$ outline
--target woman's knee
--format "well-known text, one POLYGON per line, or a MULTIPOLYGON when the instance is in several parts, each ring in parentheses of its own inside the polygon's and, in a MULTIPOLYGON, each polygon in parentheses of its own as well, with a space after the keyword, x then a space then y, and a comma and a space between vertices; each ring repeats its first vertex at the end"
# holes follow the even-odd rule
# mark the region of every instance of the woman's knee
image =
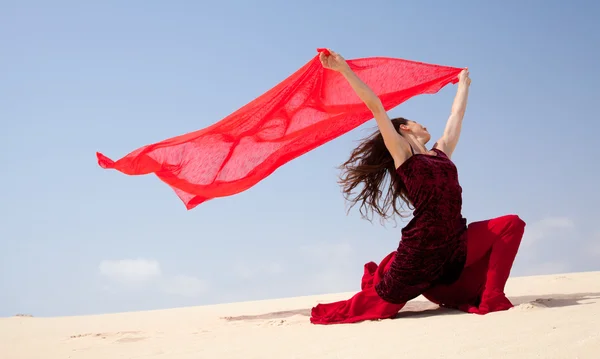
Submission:
POLYGON ((522 239, 526 226, 526 222, 519 217, 519 216, 515 214, 506 215, 501 218, 501 224, 499 229, 500 233, 500 237, 503 241, 520 242, 522 239))
POLYGON ((515 228, 520 229, 524 229, 526 226, 526 222, 517 215, 515 214, 511 214, 503 217, 509 226, 515 228))
POLYGON ((503 224, 500 226, 511 231, 515 231, 520 232, 524 230, 526 225, 527 225, 523 219, 516 214, 508 214, 501 217, 495 219, 503 224))

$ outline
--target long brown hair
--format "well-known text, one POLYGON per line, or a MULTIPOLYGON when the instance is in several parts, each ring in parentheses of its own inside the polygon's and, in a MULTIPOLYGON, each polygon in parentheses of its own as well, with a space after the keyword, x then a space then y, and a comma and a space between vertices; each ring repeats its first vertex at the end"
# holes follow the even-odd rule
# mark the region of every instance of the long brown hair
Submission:
MULTIPOLYGON (((411 206, 410 202, 406 196, 406 188, 397 173, 393 159, 386 147, 381 133, 377 130, 361 142, 358 147, 353 150, 349 159, 340 166, 342 172, 339 182, 341 184, 344 196, 350 203, 350 209, 360 202, 359 210, 363 218, 372 221, 374 215, 378 215, 382 222, 397 215, 401 217, 407 217, 402 213, 403 205, 411 206), (355 190, 362 184, 360 191, 355 190), (389 174, 389 185, 386 180, 389 174)), ((400 133, 399 126, 408 123, 407 119, 399 117, 391 120, 396 130, 400 133)))

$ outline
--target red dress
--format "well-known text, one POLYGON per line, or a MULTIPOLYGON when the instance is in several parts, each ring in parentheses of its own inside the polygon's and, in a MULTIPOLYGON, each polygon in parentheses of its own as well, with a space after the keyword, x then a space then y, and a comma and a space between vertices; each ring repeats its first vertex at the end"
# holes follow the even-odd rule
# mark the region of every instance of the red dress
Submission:
POLYGON ((504 287, 507 281, 525 229, 525 222, 518 216, 513 214, 467 224, 461 213, 462 201, 462 189, 458 181, 458 173, 456 167, 443 151, 434 148, 436 155, 414 154, 398 168, 397 172, 407 189, 407 196, 414 207, 414 217, 402 231, 402 239, 397 250, 385 257, 378 266, 374 261, 365 264, 360 291, 348 300, 316 305, 312 310, 310 321, 315 324, 353 323, 361 321, 393 318, 408 301, 421 295, 437 304, 471 313, 482 314, 509 309, 513 306, 504 293, 504 287))
POLYGON ((366 320, 393 318, 406 302, 417 297, 437 285, 450 284, 458 279, 466 262, 466 219, 461 215, 462 199, 462 189, 458 181, 457 168, 444 152, 434 148, 436 155, 414 154, 403 163, 397 170, 407 190, 407 197, 414 207, 413 218, 402 231, 402 239, 397 250, 389 255, 378 265, 373 262, 365 264, 361 286, 362 290, 350 299, 332 303, 320 304, 312 309, 311 322, 317 324, 350 323, 366 320))
POLYGON ((413 154, 396 170, 407 190, 407 197, 414 207, 413 218, 402 230, 402 239, 389 269, 375 288, 378 295, 387 302, 399 304, 415 298, 433 286, 439 284, 449 284, 457 280, 465 264, 467 249, 466 240, 467 220, 461 215, 462 203, 462 189, 459 183, 457 169, 453 162, 441 150, 433 149, 437 155, 413 154))
POLYGON ((414 207, 414 217, 402 231, 402 239, 397 250, 385 257, 378 266, 374 261, 365 264, 360 291, 348 300, 316 305, 312 310, 310 322, 317 324, 351 323, 361 321, 394 318, 406 302, 421 295, 438 304, 467 312, 480 314, 509 309, 513 306, 504 293, 504 288, 519 248, 526 224, 519 216, 513 214, 467 224, 461 213, 462 201, 462 189, 459 183, 457 169, 450 159, 440 149, 434 149, 436 155, 414 154, 396 170, 407 188, 407 196, 414 207))

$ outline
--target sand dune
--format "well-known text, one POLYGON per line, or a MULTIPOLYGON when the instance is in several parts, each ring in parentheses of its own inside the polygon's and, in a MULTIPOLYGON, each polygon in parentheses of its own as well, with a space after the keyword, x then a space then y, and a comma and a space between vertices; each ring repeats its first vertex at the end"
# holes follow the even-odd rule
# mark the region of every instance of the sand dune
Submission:
POLYGON ((462 358, 491 358, 600 359, 600 271, 533 277, 510 278, 506 293, 517 307, 508 311, 479 316, 443 309, 421 298, 409 303, 396 319, 347 325, 317 326, 309 323, 310 308, 317 303, 348 298, 352 293, 347 293, 155 311, 59 318, 14 317, 0 319, 0 358, 5 359, 93 359, 142 358, 146 359, 255 358, 462 358))

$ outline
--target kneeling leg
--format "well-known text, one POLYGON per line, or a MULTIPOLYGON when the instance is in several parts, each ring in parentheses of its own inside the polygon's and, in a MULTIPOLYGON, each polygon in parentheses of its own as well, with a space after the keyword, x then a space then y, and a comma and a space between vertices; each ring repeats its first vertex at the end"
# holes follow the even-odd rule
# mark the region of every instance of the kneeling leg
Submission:
POLYGON ((504 291, 505 285, 508 279, 524 233, 525 222, 515 215, 508 215, 488 220, 471 223, 468 228, 467 233, 468 249, 467 262, 461 276, 455 283, 445 286, 436 286, 423 295, 437 304, 458 308, 465 311, 480 314, 510 309, 514 306, 506 297, 504 291))

